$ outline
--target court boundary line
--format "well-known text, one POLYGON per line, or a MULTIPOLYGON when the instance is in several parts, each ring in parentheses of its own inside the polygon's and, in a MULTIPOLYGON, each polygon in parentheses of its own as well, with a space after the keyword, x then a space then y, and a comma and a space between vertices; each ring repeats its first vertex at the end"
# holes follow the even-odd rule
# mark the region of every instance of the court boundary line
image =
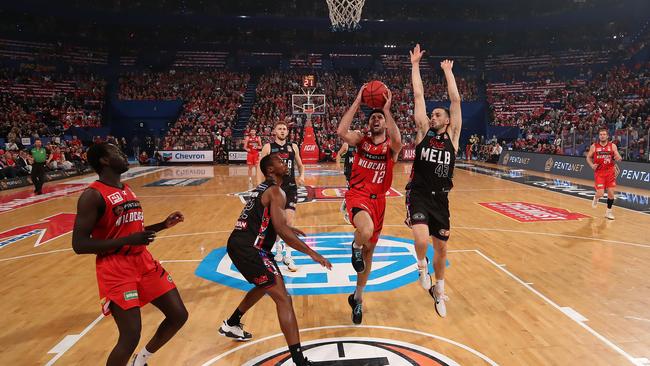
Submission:
POLYGON ((585 324, 586 321, 582 321, 564 311, 559 305, 536 289, 508 270, 477 249, 476 248, 475 253, 482 257, 496 268, 501 271, 540 298, 545 302, 553 307, 572 321, 577 324, 602 342, 616 352, 623 356, 635 366, 644 366, 640 359, 632 356, 624 350, 604 336, 599 333, 588 325, 585 324))

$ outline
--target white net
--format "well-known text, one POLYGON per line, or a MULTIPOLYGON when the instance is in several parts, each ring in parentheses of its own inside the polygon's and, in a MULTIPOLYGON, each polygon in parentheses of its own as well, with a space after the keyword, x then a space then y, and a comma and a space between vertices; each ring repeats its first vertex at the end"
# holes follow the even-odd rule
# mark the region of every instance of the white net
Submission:
POLYGON ((339 31, 340 30, 353 30, 359 27, 359 22, 361 18, 362 9, 365 2, 365 0, 326 0, 328 5, 330 18, 333 30, 339 31))

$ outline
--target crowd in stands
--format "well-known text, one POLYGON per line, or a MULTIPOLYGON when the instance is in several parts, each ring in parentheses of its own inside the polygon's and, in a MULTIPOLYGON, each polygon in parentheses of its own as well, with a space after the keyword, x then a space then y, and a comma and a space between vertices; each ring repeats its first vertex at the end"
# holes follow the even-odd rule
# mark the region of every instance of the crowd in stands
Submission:
MULTIPOLYGON (((256 91, 257 97, 247 131, 253 127, 265 142, 272 138, 272 126, 276 120, 286 120, 290 127, 290 140, 300 143, 301 139, 300 128, 304 123, 305 116, 291 116, 291 94, 301 93, 301 83, 304 73, 296 72, 270 72, 261 77, 256 91)), ((340 147, 341 143, 336 133, 340 119, 352 103, 358 92, 358 87, 350 74, 330 72, 317 75, 317 93, 325 94, 327 99, 327 109, 323 115, 313 115, 312 122, 323 159, 334 160, 334 154, 340 147)), ((412 91, 410 70, 368 74, 363 76, 364 80, 380 80, 389 86, 393 95, 393 115, 403 135, 405 148, 414 148, 415 126, 412 119, 413 104, 411 95, 412 91)), ((425 94, 428 100, 447 101, 446 86, 441 78, 429 72, 425 77, 425 94)), ((478 96, 478 88, 475 81, 458 78, 457 81, 464 100, 476 100, 478 96)), ((355 117, 353 127, 363 130, 369 109, 363 107, 355 117)))
MULTIPOLYGON (((50 140, 47 144, 43 145, 47 153, 47 159, 45 163, 45 167, 47 171, 65 170, 82 170, 88 166, 86 153, 87 149, 77 137, 73 136, 71 140, 64 140, 57 137, 50 140)), ((19 140, 5 143, 4 148, 0 149, 0 179, 9 179, 23 176, 27 176, 31 173, 33 162, 34 161, 30 151, 31 147, 22 145, 19 140)), ((109 141, 119 146, 121 145, 116 139, 109 136, 109 141)))
POLYGON ((249 75, 224 71, 193 70, 185 71, 171 70, 167 72, 155 73, 130 74, 120 77, 119 98, 123 100, 183 100, 183 108, 180 116, 161 141, 160 146, 165 150, 205 150, 214 148, 217 156, 223 157, 225 153, 224 147, 227 146, 232 136, 232 125, 236 118, 238 110, 242 102, 249 75))
POLYGON ((513 148, 519 150, 548 153, 582 155, 597 134, 598 127, 608 127, 613 133, 613 141, 618 144, 626 159, 635 160, 648 160, 647 140, 650 129, 650 62, 629 67, 623 65, 613 67, 588 79, 575 79, 562 82, 558 81, 547 81, 535 83, 522 83, 506 85, 488 85, 488 102, 491 108, 493 124, 503 126, 515 126, 521 129, 521 137, 513 142, 513 148))
POLYGON ((21 137, 37 137, 58 136, 71 127, 99 127, 101 123, 101 111, 104 101, 105 81, 91 74, 59 74, 52 72, 39 72, 32 70, 19 70, 2 68, 0 72, 0 136, 5 137, 9 140, 21 137))

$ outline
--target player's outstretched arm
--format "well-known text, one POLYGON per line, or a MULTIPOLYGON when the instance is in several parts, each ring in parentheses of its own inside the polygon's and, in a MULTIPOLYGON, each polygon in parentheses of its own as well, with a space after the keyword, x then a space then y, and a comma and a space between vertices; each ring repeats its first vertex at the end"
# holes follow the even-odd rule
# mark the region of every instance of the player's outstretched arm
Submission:
POLYGON ((271 216, 273 225, 275 230, 282 239, 291 247, 310 256, 314 261, 319 263, 325 267, 331 270, 331 264, 329 261, 313 250, 297 237, 296 232, 303 233, 298 230, 292 228, 287 225, 284 208, 286 203, 286 198, 284 194, 277 185, 268 189, 264 194, 264 196, 268 196, 268 201, 267 205, 270 205, 271 216))
POLYGON ((426 112, 426 106, 424 94, 424 89, 419 67, 419 64, 423 55, 424 55, 425 51, 420 49, 420 45, 416 44, 415 48, 410 53, 410 58, 412 66, 412 82, 414 98, 414 119, 417 127, 416 144, 421 142, 429 128, 430 121, 426 112))
POLYGON ((262 172, 260 167, 261 159, 266 156, 270 154, 270 144, 268 143, 263 146, 263 147, 260 153, 259 161, 258 161, 256 167, 257 165, 256 180, 258 185, 262 183, 264 179, 264 175, 262 172))
POLYGON ((176 225, 177 224, 184 221, 184 215, 179 211, 175 211, 168 216, 165 220, 159 223, 151 225, 146 226, 145 229, 147 231, 153 231, 158 232, 176 225))
POLYGON ((355 100, 351 106, 342 117, 337 130, 337 133, 340 138, 350 146, 356 146, 361 139, 362 139, 362 135, 356 131, 351 131, 350 127, 354 117, 361 105, 362 94, 367 84, 364 84, 359 91, 357 96, 355 100))
POLYGON ((390 138, 390 145, 393 155, 394 160, 396 161, 400 151, 402 147, 401 136, 400 132, 392 115, 390 108, 392 101, 392 95, 391 91, 387 89, 387 93, 383 95, 386 100, 383 110, 386 120, 386 126, 388 134, 390 138))
POLYGON ((449 60, 443 60, 440 65, 444 72, 447 84, 450 103, 450 123, 449 125, 450 135, 455 151, 458 151, 459 141, 462 125, 461 103, 461 99, 452 70, 453 66, 453 61, 449 60))
POLYGON ((102 254, 119 248, 125 245, 147 245, 155 239, 155 231, 147 230, 133 234, 123 238, 103 240, 95 239, 91 237, 93 229, 100 217, 100 211, 105 210, 105 203, 100 193, 93 189, 86 189, 79 198, 76 217, 72 237, 72 247, 76 254, 102 254))

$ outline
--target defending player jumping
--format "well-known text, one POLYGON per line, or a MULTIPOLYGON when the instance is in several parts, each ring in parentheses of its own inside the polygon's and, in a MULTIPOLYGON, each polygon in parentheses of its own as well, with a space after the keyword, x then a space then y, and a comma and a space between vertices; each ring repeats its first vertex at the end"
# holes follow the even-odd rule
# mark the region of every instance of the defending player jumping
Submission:
MULTIPOLYGON (((304 185, 304 169, 297 144, 287 141, 288 129, 286 122, 282 121, 277 121, 274 127, 274 133, 275 137, 273 142, 265 144, 262 149, 261 158, 272 153, 277 154, 287 166, 288 169, 281 186, 287 197, 285 211, 288 225, 292 226, 294 222, 298 195, 298 185, 304 185), (299 173, 296 179, 296 166, 299 173)), ((295 272, 298 268, 295 264, 291 254, 291 249, 279 241, 276 246, 276 252, 275 261, 284 263, 290 271, 295 272)), ((258 164, 258 184, 262 183, 263 172, 258 164)))
POLYGON ((615 197, 616 178, 619 172, 619 168, 615 163, 622 160, 616 145, 609 141, 608 129, 602 128, 599 131, 599 141, 591 145, 586 159, 588 164, 594 171, 595 187, 596 193, 592 202, 592 207, 596 207, 599 200, 604 195, 605 189, 607 192, 607 207, 605 217, 611 220, 615 218, 612 212, 612 207, 615 197))
POLYGON ((391 187, 393 175, 393 165, 397 159, 402 146, 400 133, 390 111, 392 96, 389 89, 384 96, 386 102, 382 109, 376 109, 371 112, 368 119, 369 136, 365 136, 358 131, 353 131, 349 129, 355 114, 360 107, 364 85, 359 92, 354 102, 342 118, 337 131, 339 137, 351 147, 356 147, 356 151, 349 181, 349 188, 345 197, 347 211, 352 224, 356 228, 352 245, 352 265, 358 274, 355 292, 348 297, 348 302, 352 309, 352 319, 355 324, 360 324, 362 320, 362 313, 363 291, 366 285, 371 270, 373 253, 382 229, 386 203, 385 194, 391 187))
POLYGON ((434 108, 429 119, 426 112, 423 83, 420 76, 419 63, 425 51, 421 50, 419 44, 410 52, 412 67, 412 80, 415 106, 414 115, 417 130, 415 158, 413 163, 409 182, 406 187, 406 201, 407 217, 405 222, 413 231, 417 259, 420 285, 429 292, 435 301, 435 310, 442 317, 446 317, 446 306, 444 302, 448 300, 444 290, 444 274, 447 252, 447 243, 450 233, 450 219, 448 195, 453 186, 452 179, 456 153, 458 149, 462 122, 461 111, 461 100, 452 70, 453 61, 445 60, 440 64, 445 76, 451 108, 434 108), (436 283, 434 287, 428 269, 428 259, 426 255, 429 235, 432 239, 434 250, 434 268, 436 283))
POLYGON ((278 154, 270 154, 261 159, 260 168, 266 179, 252 193, 251 199, 242 211, 228 240, 227 249, 229 257, 242 275, 255 287, 247 293, 228 320, 224 320, 219 330, 220 334, 241 341, 251 340, 252 335, 244 330, 240 321, 243 315, 265 295, 269 295, 276 305, 279 322, 289 348, 293 362, 299 366, 312 365, 304 358, 300 344, 299 331, 291 299, 288 295, 284 280, 271 251, 278 235, 290 246, 308 255, 316 262, 331 270, 331 263, 304 243, 296 235, 306 236, 303 232, 288 225, 285 215, 286 195, 280 187, 287 176, 287 167, 278 154))
POLYGON ((99 143, 90 147, 87 154, 89 163, 100 177, 81 194, 78 202, 76 219, 73 231, 72 246, 76 254, 96 254, 96 269, 103 314, 112 314, 119 331, 119 338, 105 365, 112 366, 125 366, 140 341, 141 321, 140 308, 150 302, 159 309, 165 316, 153 337, 139 353, 135 355, 129 366, 144 366, 150 356, 168 342, 184 324, 189 316, 170 274, 151 255, 147 247, 155 238, 156 232, 171 227, 185 219, 180 212, 171 213, 163 222, 145 227, 142 206, 129 186, 120 182, 120 175, 128 170, 127 157, 116 146, 106 143, 99 143))

